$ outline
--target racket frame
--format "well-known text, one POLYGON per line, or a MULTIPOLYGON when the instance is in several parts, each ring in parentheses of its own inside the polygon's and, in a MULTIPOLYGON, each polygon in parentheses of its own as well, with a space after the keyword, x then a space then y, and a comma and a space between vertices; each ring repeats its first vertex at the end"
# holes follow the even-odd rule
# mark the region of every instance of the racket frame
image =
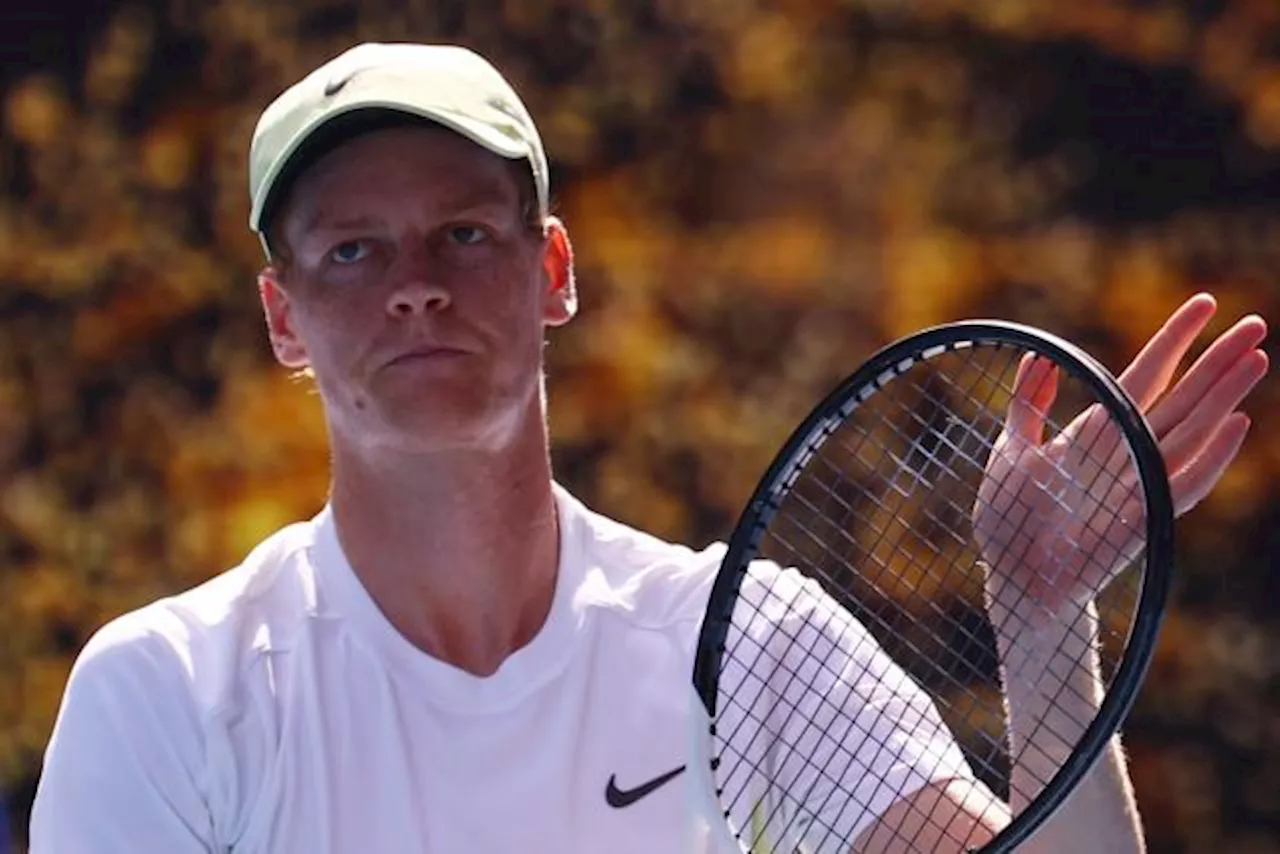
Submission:
MULTIPOLYGON (((1000 320, 965 320, 932 327, 884 346, 841 382, 801 422, 772 461, 739 517, 712 587, 694 658, 693 684, 705 715, 695 715, 695 724, 714 728, 721 662, 738 592, 751 562, 757 557, 761 538, 803 468, 830 435, 843 424, 856 408, 910 367, 944 352, 989 345, 1019 347, 1048 356, 1071 376, 1089 386, 1123 432, 1146 497, 1145 572, 1128 643, 1097 714, 1066 761, 1029 806, 980 851, 984 854, 1007 854, 1024 842, 1052 816, 1101 756, 1130 711, 1150 665, 1170 592, 1174 547, 1174 512, 1167 471, 1157 440, 1143 412, 1106 367, 1085 350, 1053 334, 1031 326, 1000 320)), ((706 752, 691 757, 691 770, 700 763, 707 768, 690 776, 691 780, 711 788, 706 794, 716 799, 714 779, 710 773, 711 729, 705 741, 695 740, 693 749, 706 752)))

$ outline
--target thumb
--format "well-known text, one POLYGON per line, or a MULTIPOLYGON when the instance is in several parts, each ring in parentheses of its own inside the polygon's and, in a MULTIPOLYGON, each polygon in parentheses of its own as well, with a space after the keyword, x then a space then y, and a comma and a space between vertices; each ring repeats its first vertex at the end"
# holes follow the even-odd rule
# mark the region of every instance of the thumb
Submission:
POLYGON ((1056 398, 1058 385, 1059 371, 1051 360, 1030 353, 1023 355, 1015 378, 1004 431, 1011 437, 1016 437, 1034 446, 1039 446, 1043 441, 1045 419, 1056 398))

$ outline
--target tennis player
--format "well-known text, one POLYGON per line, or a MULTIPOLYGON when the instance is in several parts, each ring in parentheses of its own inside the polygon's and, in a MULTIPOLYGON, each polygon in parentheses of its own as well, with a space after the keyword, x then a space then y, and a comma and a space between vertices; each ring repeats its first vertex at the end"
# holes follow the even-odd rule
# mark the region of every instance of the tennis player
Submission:
MULTIPOLYGON (((120 617, 97 632, 77 658, 48 747, 31 824, 33 854, 460 852, 677 852, 687 850, 686 763, 691 661, 703 609, 723 546, 695 552, 598 515, 555 482, 550 465, 542 356, 546 331, 571 321, 577 308, 571 243, 564 223, 549 214, 548 164, 535 125, 512 87, 486 60, 460 47, 368 44, 335 58, 283 93, 260 117, 250 152, 251 223, 268 256, 258 284, 272 347, 284 368, 311 372, 322 403, 333 451, 331 493, 319 515, 270 535, 240 565, 194 589, 120 617)), ((1203 294, 1180 307, 1129 368, 1123 380, 1159 425, 1180 513, 1204 497, 1237 452, 1249 422, 1236 408, 1265 370, 1262 320, 1249 316, 1228 330, 1167 395, 1178 364, 1215 310, 1203 294)), ((849 768, 872 787, 865 809, 824 817, 858 852, 975 845, 999 829, 1008 809, 974 781, 949 740, 908 720, 885 719, 849 768)), ((1132 852, 1144 845, 1121 749, 1117 743, 1027 852, 1132 852)), ((1009 667, 1062 654, 1082 705, 1094 701, 1099 676, 1006 594, 1044 578, 1035 566, 991 568, 992 611, 1009 667)), ((1055 757, 1072 738, 1028 677, 1008 698, 1011 726, 1024 756, 1055 757)))

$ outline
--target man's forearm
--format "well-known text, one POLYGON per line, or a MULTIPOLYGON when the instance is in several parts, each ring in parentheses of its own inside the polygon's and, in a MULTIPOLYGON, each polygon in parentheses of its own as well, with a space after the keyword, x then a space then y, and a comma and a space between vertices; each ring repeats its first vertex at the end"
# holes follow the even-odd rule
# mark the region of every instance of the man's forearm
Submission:
MULTIPOLYGON (((1035 631, 1017 628, 1016 619, 993 607, 991 616, 997 628, 1008 708, 1012 757, 1011 806, 1015 815, 1036 796, 1063 764, 1093 718, 1102 700, 1103 689, 1097 651, 1098 619, 1096 609, 1091 603, 1071 625, 1035 631)), ((1145 851, 1140 822, 1118 737, 1112 738, 1105 752, 1058 811, 1022 849, 1031 852, 1085 851, 1123 854, 1145 851)))

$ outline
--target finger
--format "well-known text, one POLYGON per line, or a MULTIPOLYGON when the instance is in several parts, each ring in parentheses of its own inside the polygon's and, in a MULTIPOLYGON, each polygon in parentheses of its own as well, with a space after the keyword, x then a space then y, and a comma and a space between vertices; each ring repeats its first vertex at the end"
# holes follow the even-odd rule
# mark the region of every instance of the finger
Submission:
POLYGON ((1243 413, 1232 413, 1219 427, 1206 444, 1202 452, 1190 462, 1172 474, 1170 482, 1176 516, 1180 516, 1192 509, 1209 494, 1227 468, 1237 455, 1250 426, 1250 418, 1243 413))
POLYGON ((1042 443, 1046 416, 1056 397, 1058 384, 1058 371, 1056 365, 1048 359, 1028 354, 1021 359, 1014 382, 1013 394, 1009 406, 1005 427, 1007 433, 1036 446, 1042 443))
POLYGON ((1145 412, 1168 386, 1180 362, 1195 339, 1203 330, 1216 310, 1216 302, 1210 294, 1197 294, 1179 307, 1147 343, 1119 378, 1120 384, 1145 412))
POLYGON ((1173 389, 1150 413, 1149 420, 1154 431, 1161 436, 1187 417, 1205 395, 1217 385, 1225 374, 1233 369, 1242 358, 1252 358, 1252 354, 1267 334, 1267 325, 1261 317, 1250 315, 1242 319, 1213 342, 1178 382, 1173 389))
MULTIPOLYGON (((1251 350, 1239 359, 1204 392, 1197 402, 1195 408, 1171 429, 1165 428, 1162 423, 1169 419, 1162 413, 1153 413, 1152 426, 1161 437, 1161 449, 1167 465, 1173 471, 1200 453, 1201 449, 1228 415, 1237 409, 1246 396, 1253 390, 1267 372, 1269 358, 1261 350, 1251 350)), ((1156 410, 1163 410, 1163 404, 1156 410)))

